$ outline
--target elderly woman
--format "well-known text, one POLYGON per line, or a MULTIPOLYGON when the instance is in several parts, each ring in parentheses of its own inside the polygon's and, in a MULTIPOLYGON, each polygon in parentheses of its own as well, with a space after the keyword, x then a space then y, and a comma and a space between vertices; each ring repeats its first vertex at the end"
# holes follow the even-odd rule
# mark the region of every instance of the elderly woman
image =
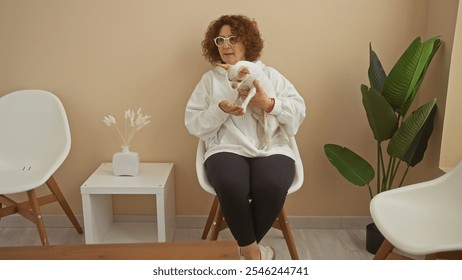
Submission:
MULTIPOLYGON (((221 205, 223 214, 231 232, 240 247, 241 256, 246 259, 275 259, 275 253, 272 247, 258 245, 279 215, 284 204, 287 192, 293 181, 295 172, 294 153, 289 144, 275 141, 263 150, 259 148, 259 138, 257 134, 257 121, 252 115, 253 109, 261 109, 276 117, 285 135, 294 136, 305 117, 306 109, 304 101, 295 88, 283 75, 273 68, 266 66, 259 60, 264 44, 255 21, 241 15, 225 15, 210 23, 202 43, 203 55, 215 67, 204 74, 195 88, 187 104, 185 112, 185 124, 189 132, 206 143, 205 164, 208 180, 215 190, 221 205), (244 113, 242 107, 233 103, 237 95, 230 85, 227 76, 227 71, 216 64, 234 64, 241 60, 245 60, 257 63, 271 81, 276 94, 276 98, 269 98, 257 81, 253 82, 258 91, 249 104, 249 109, 244 113)), ((247 92, 241 91, 242 98, 246 98, 247 92)), ((281 137, 278 133, 273 137, 281 137)))

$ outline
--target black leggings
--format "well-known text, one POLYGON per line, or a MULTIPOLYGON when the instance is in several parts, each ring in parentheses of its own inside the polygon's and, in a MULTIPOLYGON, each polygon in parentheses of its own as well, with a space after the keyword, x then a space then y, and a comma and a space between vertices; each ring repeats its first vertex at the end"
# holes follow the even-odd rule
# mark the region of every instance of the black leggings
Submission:
POLYGON ((208 180, 215 190, 221 205, 223 214, 231 232, 239 246, 247 246, 254 242, 259 243, 271 227, 273 223, 280 213, 289 189, 293 181, 295 173, 295 167, 294 160, 284 155, 274 155, 266 157, 252 158, 247 158, 236 154, 223 152, 210 156, 205 163, 208 180))

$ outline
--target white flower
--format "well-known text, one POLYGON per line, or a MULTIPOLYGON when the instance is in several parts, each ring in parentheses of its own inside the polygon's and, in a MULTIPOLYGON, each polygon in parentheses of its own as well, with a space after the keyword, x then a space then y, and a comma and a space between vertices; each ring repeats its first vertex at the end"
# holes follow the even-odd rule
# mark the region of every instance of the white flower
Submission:
POLYGON ((125 111, 124 117, 125 121, 123 134, 119 128, 116 120, 112 115, 108 115, 103 117, 103 121, 106 125, 112 129, 123 146, 129 146, 130 143, 136 132, 150 123, 150 116, 144 115, 141 112, 141 107, 136 114, 133 110, 129 109, 125 111))
POLYGON ((116 121, 114 117, 110 115, 107 115, 109 116, 105 116, 103 119, 103 121, 107 126, 111 127, 111 125, 116 125, 116 121))

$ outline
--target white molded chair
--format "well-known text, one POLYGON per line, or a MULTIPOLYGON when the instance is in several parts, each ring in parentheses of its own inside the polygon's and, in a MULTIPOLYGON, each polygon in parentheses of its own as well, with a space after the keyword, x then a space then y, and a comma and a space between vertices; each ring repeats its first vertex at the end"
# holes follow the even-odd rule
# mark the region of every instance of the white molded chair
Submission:
POLYGON ((40 90, 19 90, 0 97, 0 129, 1 133, 0 142, 0 218, 17 213, 36 224, 40 237, 42 245, 49 245, 48 240, 40 210, 40 206, 57 200, 78 232, 83 233, 82 229, 52 175, 61 165, 69 153, 71 144, 70 131, 66 114, 63 106, 59 99, 51 93, 40 90), (17 202, 6 196, 11 194, 27 192, 28 201, 22 202, 17 202), (49 187, 51 194, 37 198, 35 189, 45 184, 49 187))
POLYGON ((433 180, 410 185, 378 194, 371 200, 370 209, 373 220, 385 239, 374 259, 400 259, 413 258, 417 256, 424 256, 428 259, 440 258, 445 259, 462 259, 462 160, 453 170, 433 180), (399 249, 394 252, 394 248, 399 249))
MULTIPOLYGON (((207 239, 210 231, 209 240, 217 240, 220 231, 227 228, 227 225, 222 213, 221 208, 214 189, 208 181, 204 164, 205 144, 202 140, 199 139, 196 157, 196 168, 198 180, 201 187, 207 192, 215 196, 207 221, 202 234, 202 239, 207 239)), ((280 214, 272 226, 280 230, 281 230, 285 239, 292 259, 297 260, 299 259, 292 233, 288 221, 284 207, 280 214)), ((295 138, 291 137, 290 140, 290 144, 294 151, 296 156, 295 165, 295 177, 291 187, 288 189, 288 195, 298 190, 303 185, 304 175, 303 166, 295 138)))

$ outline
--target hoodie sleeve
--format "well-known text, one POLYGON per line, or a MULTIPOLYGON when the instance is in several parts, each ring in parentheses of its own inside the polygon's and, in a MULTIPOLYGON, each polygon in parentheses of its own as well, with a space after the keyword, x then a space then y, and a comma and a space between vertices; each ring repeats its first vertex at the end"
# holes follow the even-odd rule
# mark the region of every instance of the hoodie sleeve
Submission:
POLYGON ((276 92, 275 105, 270 114, 275 115, 279 122, 285 126, 286 131, 289 136, 295 136, 299 127, 302 123, 306 115, 306 108, 304 100, 295 88, 293 84, 274 68, 266 67, 265 71, 269 78, 272 82, 276 92))
POLYGON ((218 103, 211 98, 213 89, 213 82, 211 72, 205 74, 195 88, 186 106, 185 115, 185 125, 190 134, 205 140, 216 135, 218 131, 229 115, 224 112, 219 108, 218 103))

